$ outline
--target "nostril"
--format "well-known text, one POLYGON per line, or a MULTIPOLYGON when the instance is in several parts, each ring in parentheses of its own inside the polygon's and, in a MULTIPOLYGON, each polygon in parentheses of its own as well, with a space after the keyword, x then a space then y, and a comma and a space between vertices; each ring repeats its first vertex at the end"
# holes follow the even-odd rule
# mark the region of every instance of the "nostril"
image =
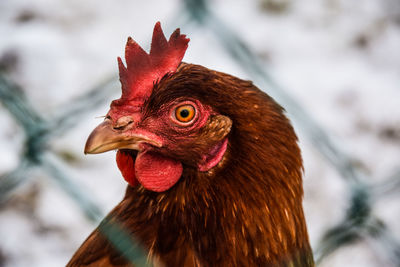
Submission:
POLYGON ((118 130, 122 130, 127 126, 114 126, 113 129, 118 130))
POLYGON ((125 117, 120 117, 116 122, 113 127, 113 129, 118 130, 122 130, 126 128, 126 127, 134 122, 133 118, 130 116, 123 116, 125 117))

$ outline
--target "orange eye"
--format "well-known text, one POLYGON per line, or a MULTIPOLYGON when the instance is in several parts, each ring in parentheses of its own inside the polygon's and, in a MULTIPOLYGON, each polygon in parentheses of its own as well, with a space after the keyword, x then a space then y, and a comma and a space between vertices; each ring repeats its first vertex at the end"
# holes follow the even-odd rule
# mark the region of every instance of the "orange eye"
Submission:
POLYGON ((177 107, 175 110, 175 115, 176 119, 180 122, 186 123, 191 121, 194 118, 195 114, 195 108, 191 105, 187 104, 177 107))

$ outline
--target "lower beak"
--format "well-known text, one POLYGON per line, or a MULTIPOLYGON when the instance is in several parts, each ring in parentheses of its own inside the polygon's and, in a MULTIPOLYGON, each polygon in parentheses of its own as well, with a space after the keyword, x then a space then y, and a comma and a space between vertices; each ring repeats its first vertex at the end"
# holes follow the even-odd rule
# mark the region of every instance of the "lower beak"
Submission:
POLYGON ((96 154, 101 153, 112 150, 119 149, 127 149, 140 150, 139 144, 146 143, 157 147, 161 147, 161 143, 155 140, 150 138, 142 133, 135 133, 132 129, 128 130, 117 130, 113 128, 111 120, 107 120, 106 120, 95 128, 88 138, 85 146, 84 153, 87 154, 96 154))

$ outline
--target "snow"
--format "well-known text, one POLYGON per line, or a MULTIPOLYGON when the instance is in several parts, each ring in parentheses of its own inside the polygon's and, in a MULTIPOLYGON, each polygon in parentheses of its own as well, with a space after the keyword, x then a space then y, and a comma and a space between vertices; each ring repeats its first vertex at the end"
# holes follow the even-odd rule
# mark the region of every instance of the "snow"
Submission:
MULTIPOLYGON (((242 38, 261 60, 274 79, 328 132, 330 136, 370 178, 366 183, 373 184, 381 182, 399 168, 400 150, 400 10, 398 2, 394 0, 331 0, 283 1, 290 3, 282 13, 261 8, 261 2, 280 2, 269 0, 217 0, 212 2, 213 12, 242 38)), ((0 4, 0 67, 6 55, 16 55, 15 65, 8 70, 9 76, 19 84, 36 110, 45 118, 50 118, 59 107, 74 99, 117 71, 116 56, 122 56, 127 36, 131 36, 147 49, 154 23, 159 20, 168 33, 177 26, 192 39, 184 61, 196 63, 248 79, 252 79, 227 53, 210 31, 186 25, 175 25, 182 6, 180 1, 74 0, 2 0, 0 4)), ((74 251, 96 225, 86 219, 77 205, 49 175, 39 170, 31 170, 28 181, 19 187, 6 202, 0 206, 0 266, 63 266, 74 251)), ((114 152, 92 156, 84 156, 82 152, 87 135, 102 120, 95 118, 107 113, 108 103, 79 118, 78 125, 50 142, 51 150, 62 158, 69 177, 99 205, 105 214, 123 197, 125 185, 116 166, 114 152)), ((305 210, 312 246, 316 246, 323 233, 342 219, 348 206, 350 194, 348 185, 311 144, 307 137, 298 127, 305 167, 305 210)), ((23 152, 24 132, 0 103, 0 175, 12 170, 18 165, 18 158, 23 152)), ((321 262, 320 266, 391 266, 385 254, 376 252, 368 242, 362 240, 353 245, 343 247, 321 262)), ((385 222, 390 233, 400 241, 399 206, 399 195, 394 194, 374 201, 373 214, 385 222)))

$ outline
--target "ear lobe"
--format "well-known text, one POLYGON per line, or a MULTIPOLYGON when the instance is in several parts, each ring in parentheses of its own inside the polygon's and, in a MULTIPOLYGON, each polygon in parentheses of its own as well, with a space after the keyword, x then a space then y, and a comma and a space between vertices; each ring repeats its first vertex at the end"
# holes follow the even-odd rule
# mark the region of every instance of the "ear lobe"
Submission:
POLYGON ((198 167, 199 171, 205 172, 209 170, 218 164, 222 160, 227 148, 228 142, 227 135, 230 133, 232 125, 232 121, 229 117, 222 115, 211 115, 208 122, 205 126, 201 134, 200 139, 207 140, 208 143, 212 145, 208 151, 202 155, 200 162, 198 162, 198 167))

